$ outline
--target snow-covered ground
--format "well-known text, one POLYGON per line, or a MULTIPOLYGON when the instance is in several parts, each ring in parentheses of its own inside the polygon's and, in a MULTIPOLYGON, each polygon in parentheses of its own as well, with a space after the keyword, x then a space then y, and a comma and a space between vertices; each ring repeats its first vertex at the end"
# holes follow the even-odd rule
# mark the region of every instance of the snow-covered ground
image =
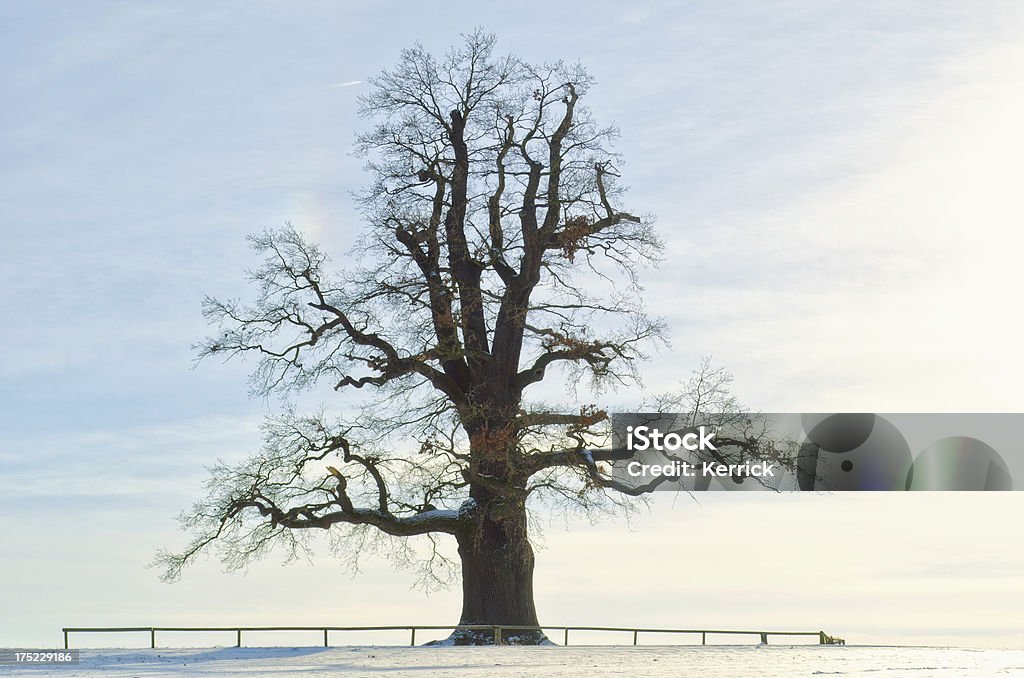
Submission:
POLYGON ((862 647, 850 646, 719 646, 715 647, 669 646, 625 647, 603 646, 549 647, 381 647, 160 649, 152 650, 83 650, 80 664, 72 666, 0 666, 0 675, 21 676, 106 677, 191 676, 297 678, 328 675, 445 677, 462 676, 510 678, 516 676, 638 676, 661 677, 694 675, 707 678, 755 675, 765 677, 868 674, 881 670, 892 676, 1001 676, 1024 675, 1024 650, 975 650, 944 648, 862 647))

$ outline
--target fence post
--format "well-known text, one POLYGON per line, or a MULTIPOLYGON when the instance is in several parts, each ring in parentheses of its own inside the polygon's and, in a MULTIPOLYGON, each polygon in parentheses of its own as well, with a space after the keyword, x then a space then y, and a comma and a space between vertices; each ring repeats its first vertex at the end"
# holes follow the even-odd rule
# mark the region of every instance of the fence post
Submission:
POLYGON ((241 629, 236 629, 236 647, 241 647, 241 629))
POLYGON ((328 647, 328 629, 325 628, 323 631, 324 639, 324 648, 328 647))
POLYGON ((637 644, 637 639, 638 631, 634 629, 633 634, 633 645, 636 646, 637 644))
POLYGON ((415 646, 415 641, 416 629, 415 627, 411 627, 411 639, 410 644, 411 646, 415 646))
POLYGON ((150 627, 151 645, 151 649, 155 649, 155 628, 150 627))
POLYGON ((502 645, 502 628, 496 625, 494 628, 494 645, 502 645))
POLYGON ((703 632, 702 630, 702 645, 706 645, 706 632, 703 632))
POLYGON ((568 641, 569 637, 569 627, 564 628, 564 639, 563 643, 565 647, 569 645, 568 641))
POLYGON ((69 634, 67 629, 63 629, 64 643, 64 649, 69 649, 69 641, 68 636, 69 634))
POLYGON ((823 631, 819 631, 819 644, 823 645, 826 644, 826 635, 823 631))

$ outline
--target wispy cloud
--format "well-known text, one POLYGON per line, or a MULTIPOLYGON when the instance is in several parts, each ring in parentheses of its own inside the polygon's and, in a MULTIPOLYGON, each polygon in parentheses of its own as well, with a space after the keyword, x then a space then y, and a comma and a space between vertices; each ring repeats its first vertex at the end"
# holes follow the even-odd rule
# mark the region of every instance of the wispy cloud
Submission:
POLYGON ((197 494, 205 476, 204 465, 221 458, 238 459, 257 449, 260 443, 259 418, 243 416, 209 416, 195 419, 171 421, 155 425, 134 426, 127 423, 117 428, 74 432, 41 432, 36 435, 0 436, 0 506, 6 507, 20 501, 72 500, 76 497, 105 497, 110 500, 102 504, 128 509, 125 498, 157 493, 197 494))
POLYGON ((354 81, 342 82, 329 85, 329 88, 345 88, 355 86, 363 83, 361 82, 363 81, 358 80, 354 81))

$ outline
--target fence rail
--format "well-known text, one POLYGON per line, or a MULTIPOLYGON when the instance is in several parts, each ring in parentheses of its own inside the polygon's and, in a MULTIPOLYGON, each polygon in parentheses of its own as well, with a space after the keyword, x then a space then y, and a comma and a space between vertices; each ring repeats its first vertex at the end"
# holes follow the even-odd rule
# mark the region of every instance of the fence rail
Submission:
POLYGON ((98 633, 149 632, 151 648, 156 648, 156 632, 234 632, 236 636, 236 647, 242 647, 242 632, 265 631, 323 631, 323 647, 329 647, 329 632, 362 631, 393 631, 404 630, 410 632, 410 645, 416 646, 416 631, 449 630, 480 630, 492 632, 495 644, 501 644, 506 631, 563 631, 563 645, 569 645, 569 631, 622 632, 632 633, 632 644, 637 646, 640 633, 679 634, 700 634, 701 644, 706 645, 708 635, 749 635, 758 636, 762 644, 768 644, 768 636, 799 636, 818 637, 820 645, 845 645, 844 639, 828 635, 823 631, 772 631, 701 629, 681 629, 581 626, 467 625, 391 625, 387 626, 240 626, 216 627, 63 627, 64 649, 70 649, 70 633, 98 633))

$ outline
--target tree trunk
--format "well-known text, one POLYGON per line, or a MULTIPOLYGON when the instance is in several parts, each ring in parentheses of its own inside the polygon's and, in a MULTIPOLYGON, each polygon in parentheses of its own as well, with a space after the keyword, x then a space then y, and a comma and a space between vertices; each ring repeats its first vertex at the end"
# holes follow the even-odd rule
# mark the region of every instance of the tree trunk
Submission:
MULTIPOLYGON (((496 511, 494 505, 503 503, 496 499, 488 511, 481 510, 475 522, 475 529, 460 538, 458 550, 461 558, 462 572, 463 602, 460 624, 471 625, 538 626, 533 594, 534 553, 527 536, 527 518, 524 504, 510 506, 506 504, 496 511)), ((534 645, 549 642, 542 631, 501 629, 500 644, 534 645)), ((457 645, 483 645, 496 643, 494 630, 456 630, 449 639, 457 645)))

